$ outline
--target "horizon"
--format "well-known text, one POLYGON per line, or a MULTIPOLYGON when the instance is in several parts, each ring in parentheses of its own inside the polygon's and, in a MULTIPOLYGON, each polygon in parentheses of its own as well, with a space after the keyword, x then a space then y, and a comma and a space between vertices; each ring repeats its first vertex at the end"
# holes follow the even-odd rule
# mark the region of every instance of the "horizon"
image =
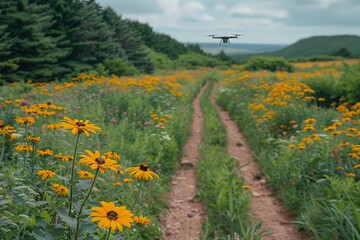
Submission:
POLYGON ((199 43, 208 42, 208 34, 230 34, 237 33, 244 34, 239 40, 247 43, 292 44, 299 40, 317 35, 322 36, 345 35, 360 35, 360 18, 357 17, 360 7, 357 0, 269 0, 265 2, 261 0, 244 0, 240 2, 236 0, 223 1, 219 0, 135 0, 129 1, 95 0, 103 7, 110 7, 124 18, 150 24, 155 32, 166 34, 182 43, 193 42, 199 43))

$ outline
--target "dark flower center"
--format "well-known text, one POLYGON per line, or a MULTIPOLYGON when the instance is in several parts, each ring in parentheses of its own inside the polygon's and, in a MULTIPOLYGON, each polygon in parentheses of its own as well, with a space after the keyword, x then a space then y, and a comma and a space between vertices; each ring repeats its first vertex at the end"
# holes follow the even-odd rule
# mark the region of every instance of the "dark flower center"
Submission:
POLYGON ((118 214, 114 211, 111 211, 107 212, 107 218, 112 221, 117 219, 118 218, 118 214))
POLYGON ((95 161, 100 165, 105 163, 105 159, 98 157, 100 158, 96 158, 95 161))
POLYGON ((76 122, 76 125, 79 127, 84 127, 86 125, 82 122, 76 122))
POLYGON ((145 171, 149 170, 148 169, 148 167, 144 165, 140 165, 139 169, 140 167, 140 170, 145 171))

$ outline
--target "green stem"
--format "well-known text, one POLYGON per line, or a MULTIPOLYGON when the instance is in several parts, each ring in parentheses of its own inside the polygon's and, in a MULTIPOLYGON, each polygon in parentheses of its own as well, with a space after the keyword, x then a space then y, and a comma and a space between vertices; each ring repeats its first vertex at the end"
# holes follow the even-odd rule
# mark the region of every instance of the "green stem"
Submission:
POLYGON ((0 164, 2 162, 5 150, 5 133, 3 134, 3 138, 2 149, 0 159, 0 164))
POLYGON ((47 200, 46 199, 46 192, 48 180, 46 178, 44 189, 43 201, 47 200))
POLYGON ((95 174, 94 178, 89 189, 88 193, 86 197, 82 203, 80 207, 79 214, 78 212, 77 219, 77 224, 75 234, 75 238, 73 239, 77 240, 80 227, 80 219, 83 208, 85 204, 89 198, 90 195, 93 189, 94 184, 99 171, 99 167, 98 167, 95 174))
POLYGON ((74 152, 72 161, 71 176, 69 183, 70 185, 69 203, 69 211, 68 215, 71 217, 72 202, 73 198, 73 185, 74 173, 75 159, 78 148, 78 144, 80 135, 78 132, 77 137, 74 152))
POLYGON ((140 180, 139 190, 137 194, 134 202, 131 208, 131 210, 132 212, 135 205, 136 204, 140 194, 142 181, 140 180))
POLYGON ((111 230, 110 226, 109 228, 106 239, 107 240, 109 239, 111 231, 111 230))
MULTIPOLYGON (((130 210, 133 211, 133 209, 136 204, 140 194, 142 181, 140 180, 139 190, 137 194, 134 202, 130 210)), ((114 235, 115 237, 117 235, 119 231, 117 230, 119 229, 117 229, 114 235)))

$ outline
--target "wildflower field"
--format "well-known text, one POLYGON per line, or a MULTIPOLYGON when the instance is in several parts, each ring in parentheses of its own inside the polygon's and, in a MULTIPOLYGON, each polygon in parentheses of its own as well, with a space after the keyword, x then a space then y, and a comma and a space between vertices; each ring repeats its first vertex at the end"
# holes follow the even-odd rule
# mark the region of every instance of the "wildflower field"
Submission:
POLYGON ((268 182, 273 188, 276 195, 286 207, 296 214, 298 227, 316 239, 360 239, 359 190, 360 147, 359 143, 360 131, 360 115, 359 88, 355 88, 359 81, 359 64, 355 61, 344 62, 340 61, 319 63, 309 62, 292 64, 296 67, 294 72, 275 72, 261 71, 253 72, 237 70, 226 70, 217 93, 217 99, 220 104, 229 111, 247 137, 256 158, 268 178, 268 182))
POLYGON ((184 144, 189 135, 193 108, 189 107, 203 85, 208 84, 200 103, 204 114, 204 133, 200 148, 200 160, 197 166, 199 192, 197 198, 203 202, 208 217, 203 227, 203 239, 258 239, 264 236, 260 223, 253 219, 249 210, 251 188, 237 173, 241 166, 226 153, 226 132, 210 99, 211 89, 216 86, 216 101, 229 112, 247 138, 252 152, 277 197, 294 215, 298 228, 311 239, 360 239, 360 185, 358 181, 360 177, 360 94, 360 66, 357 60, 292 63, 293 72, 248 71, 240 66, 234 66, 227 70, 205 68, 197 70, 175 71, 161 75, 140 75, 133 77, 107 77, 84 74, 62 82, 38 83, 34 82, 8 84, 0 88, 0 239, 161 239, 160 217, 166 207, 167 194, 170 190, 169 182, 179 162, 184 144))
POLYGON ((136 78, 122 77, 100 77, 83 74, 69 81, 61 83, 16 83, 2 87, 1 92, 0 132, 1 130, 0 187, 0 239, 112 239, 134 238, 154 239, 161 236, 157 218, 164 205, 163 193, 169 190, 167 183, 181 154, 181 148, 189 133, 188 126, 191 121, 191 110, 188 106, 202 85, 204 70, 190 72, 180 71, 166 76, 140 76, 136 78), (192 76, 198 76, 197 82, 192 76))

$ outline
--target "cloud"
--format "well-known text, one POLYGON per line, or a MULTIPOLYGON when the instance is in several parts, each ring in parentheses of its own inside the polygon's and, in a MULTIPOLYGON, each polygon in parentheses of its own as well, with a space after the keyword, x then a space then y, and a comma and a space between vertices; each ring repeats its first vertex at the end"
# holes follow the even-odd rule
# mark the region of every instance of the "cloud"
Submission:
POLYGON ((215 19, 213 17, 206 13, 206 8, 202 3, 195 1, 189 1, 182 7, 180 16, 180 20, 184 21, 185 22, 207 22, 212 21, 215 19))
POLYGON ((257 7, 256 9, 255 7, 243 6, 237 5, 229 11, 230 15, 234 17, 247 18, 249 17, 254 18, 269 18, 282 19, 287 17, 289 13, 285 10, 281 9, 266 9, 257 7))
POLYGON ((96 0, 96 2, 103 6, 107 7, 108 6, 112 7, 115 11, 122 15, 123 14, 150 14, 161 13, 163 10, 159 4, 158 5, 158 0, 145 0, 147 1, 140 0, 136 0, 126 1, 122 0, 118 1, 110 0, 96 0))
POLYGON ((171 15, 177 17, 179 16, 180 7, 179 6, 178 0, 157 0, 158 4, 163 10, 164 13, 168 15, 171 15))

